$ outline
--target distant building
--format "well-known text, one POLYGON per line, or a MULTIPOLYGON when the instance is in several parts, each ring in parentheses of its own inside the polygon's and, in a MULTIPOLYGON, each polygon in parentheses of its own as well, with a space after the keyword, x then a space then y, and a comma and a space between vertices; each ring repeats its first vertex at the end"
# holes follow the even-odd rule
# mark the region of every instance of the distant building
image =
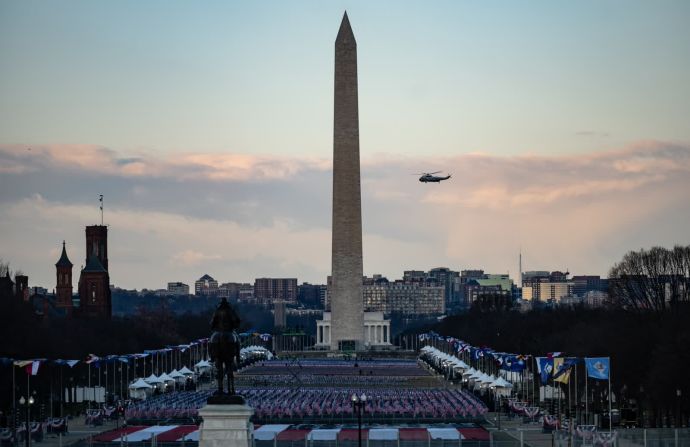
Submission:
POLYGON ((274 328, 278 329, 279 328, 285 328, 287 325, 286 302, 282 300, 276 300, 273 302, 274 310, 274 328))
POLYGON ((247 283, 240 285, 238 293, 238 301, 245 303, 255 303, 254 292, 254 285, 247 283))
MULTIPOLYGON (((73 311, 73 296, 72 271, 73 265, 69 259, 66 252, 66 245, 64 240, 63 244, 61 256, 55 265, 56 269, 55 305, 65 311, 69 316, 73 311)), ((35 295, 48 295, 45 293, 41 294, 37 293, 35 295)))
POLYGON ((257 278, 254 283, 254 299, 257 304, 270 307, 275 300, 282 300, 288 303, 297 303, 297 278, 257 278))
POLYGON ((371 278, 365 278, 362 290, 364 308, 365 312, 381 312, 386 315, 395 314, 406 316, 416 316, 425 317, 442 315, 446 312, 445 288, 434 281, 428 281, 433 285, 428 285, 426 280, 413 282, 407 275, 408 283, 404 280, 391 282, 380 275, 375 275, 371 278))
POLYGON ((218 295, 219 291, 218 282, 214 278, 207 274, 205 274, 195 282, 195 295, 214 296, 218 295))
POLYGON ((508 274, 488 274, 481 270, 462 270, 460 278, 462 302, 464 307, 469 308, 482 297, 497 296, 514 298, 517 293, 513 281, 508 274))
MULTIPOLYGON (((218 292, 219 297, 224 297, 231 301, 239 301, 239 294, 240 290, 244 284, 240 283, 232 282, 227 282, 229 283, 224 283, 219 286, 219 294, 218 292)), ((253 285, 252 288, 253 291, 253 285)))
POLYGON ((110 318, 112 311, 111 293, 108 270, 107 239, 108 226, 103 225, 86 226, 86 263, 80 273, 78 290, 79 294, 79 314, 86 317, 101 317, 110 318))
POLYGON ((322 308, 323 304, 323 298, 325 294, 327 286, 318 284, 311 284, 306 282, 297 287, 297 302, 301 305, 311 308, 322 308))
POLYGON ((445 293, 445 306, 448 308, 453 307, 460 304, 460 272, 454 271, 444 267, 431 269, 428 274, 429 277, 435 279, 438 285, 444 287, 445 293))
POLYGON ((587 292, 594 291, 606 292, 608 287, 608 281, 597 275, 579 275, 571 277, 574 287, 574 294, 580 296, 584 296, 587 292))
POLYGON ((595 308, 602 307, 606 305, 609 299, 608 293, 600 291, 592 290, 594 291, 589 291, 584 294, 584 304, 589 307, 595 308))
POLYGON ((190 290, 189 285, 185 284, 181 282, 168 282, 167 285, 167 291, 169 295, 178 296, 182 296, 189 295, 190 290))
POLYGON ((574 282, 567 278, 570 273, 557 271, 552 272, 544 271, 532 271, 530 272, 524 272, 522 276, 523 283, 522 296, 524 300, 538 301, 545 302, 551 300, 559 301, 564 297, 570 296, 574 294, 574 282))

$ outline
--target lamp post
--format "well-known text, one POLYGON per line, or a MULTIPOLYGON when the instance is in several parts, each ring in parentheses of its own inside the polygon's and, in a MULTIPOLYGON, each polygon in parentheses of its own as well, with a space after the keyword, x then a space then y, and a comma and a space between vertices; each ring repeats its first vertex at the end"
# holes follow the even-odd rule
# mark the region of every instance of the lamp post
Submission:
POLYGON ((362 414, 366 404, 367 396, 363 393, 359 397, 355 394, 352 395, 351 399, 353 407, 353 411, 357 414, 358 420, 358 447, 362 447, 362 414))
POLYGON ((680 428, 682 426, 681 419, 681 390, 679 387, 676 391, 677 401, 677 411, 676 428, 680 428))
POLYGON ((22 396, 20 397, 19 402, 20 406, 26 406, 26 415, 25 426, 26 430, 25 437, 25 443, 26 447, 30 447, 31 428, 30 425, 30 407, 34 402, 34 398, 30 394, 28 401, 22 396))

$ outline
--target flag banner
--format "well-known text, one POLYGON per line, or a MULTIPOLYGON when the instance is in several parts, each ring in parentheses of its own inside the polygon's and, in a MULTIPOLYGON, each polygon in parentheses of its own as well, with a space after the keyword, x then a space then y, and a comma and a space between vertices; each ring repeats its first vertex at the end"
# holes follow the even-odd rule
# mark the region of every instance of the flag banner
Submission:
POLYGON ((34 361, 30 360, 16 360, 14 363, 14 365, 20 367, 24 367, 32 363, 34 361))
POLYGON ((29 365, 28 363, 25 367, 26 373, 33 376, 37 375, 41 362, 42 361, 31 361, 29 365))
POLYGON ((561 357, 553 359, 553 373, 554 381, 562 383, 567 384, 569 383, 570 371, 570 367, 573 365, 568 363, 561 357))
POLYGON ((554 366, 554 359, 546 357, 536 357, 537 361, 538 371, 540 374, 541 379, 541 383, 544 385, 548 383, 548 380, 552 373, 554 366))
POLYGON ((99 361, 99 357, 93 354, 90 354, 87 356, 86 363, 89 364, 99 361))
POLYGON ((610 357, 599 357, 595 358, 585 358, 585 362, 587 370, 588 376, 595 379, 605 380, 609 380, 610 361, 610 357))
POLYGON ((80 362, 77 360, 67 360, 66 363, 70 368, 72 368, 77 364, 80 362))

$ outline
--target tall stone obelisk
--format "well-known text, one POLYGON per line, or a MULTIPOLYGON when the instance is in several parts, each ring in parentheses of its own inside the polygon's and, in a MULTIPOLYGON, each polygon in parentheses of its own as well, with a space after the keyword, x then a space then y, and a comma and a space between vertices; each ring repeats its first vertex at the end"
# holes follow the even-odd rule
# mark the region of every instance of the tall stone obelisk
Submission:
POLYGON ((356 41, 346 12, 335 41, 334 123, 333 170, 332 252, 331 331, 330 344, 331 350, 348 349, 364 349, 364 319, 362 293, 363 272, 360 173, 358 108, 357 55, 356 41))

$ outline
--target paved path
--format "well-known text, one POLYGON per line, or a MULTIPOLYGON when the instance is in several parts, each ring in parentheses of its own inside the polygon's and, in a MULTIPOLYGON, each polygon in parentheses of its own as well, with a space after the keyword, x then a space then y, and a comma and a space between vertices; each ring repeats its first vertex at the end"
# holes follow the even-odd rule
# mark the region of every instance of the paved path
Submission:
POLYGON ((105 421, 102 426, 97 426, 85 425, 85 416, 79 416, 68 421, 68 433, 61 437, 55 434, 48 434, 44 435, 43 441, 39 443, 32 443, 32 447, 51 447, 68 446, 80 440, 85 439, 96 434, 116 428, 116 421, 105 421))
POLYGON ((552 436, 548 433, 542 433, 541 425, 537 423, 523 423, 521 418, 515 418, 509 419, 501 415, 500 424, 500 430, 498 429, 499 421, 496 413, 488 413, 486 417, 486 422, 482 425, 493 434, 492 436, 496 444, 507 444, 519 446, 521 437, 525 447, 552 447, 552 436))

